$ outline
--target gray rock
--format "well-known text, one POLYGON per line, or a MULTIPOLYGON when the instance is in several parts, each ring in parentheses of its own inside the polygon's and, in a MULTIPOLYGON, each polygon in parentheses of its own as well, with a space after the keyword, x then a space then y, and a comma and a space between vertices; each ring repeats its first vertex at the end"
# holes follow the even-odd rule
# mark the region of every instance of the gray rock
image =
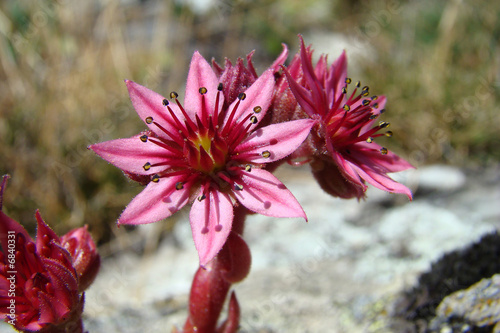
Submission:
POLYGON ((500 332, 500 274, 497 274, 490 278, 484 279, 477 283, 466 289, 455 292, 443 299, 436 311, 436 317, 431 321, 430 328, 439 333, 444 327, 456 326, 470 326, 482 327, 495 326, 494 332, 500 332))
POLYGON ((431 166, 422 167, 414 171, 417 175, 418 187, 419 190, 430 191, 454 191, 458 190, 464 186, 466 182, 466 176, 461 170, 455 167, 440 165, 435 165, 431 166))

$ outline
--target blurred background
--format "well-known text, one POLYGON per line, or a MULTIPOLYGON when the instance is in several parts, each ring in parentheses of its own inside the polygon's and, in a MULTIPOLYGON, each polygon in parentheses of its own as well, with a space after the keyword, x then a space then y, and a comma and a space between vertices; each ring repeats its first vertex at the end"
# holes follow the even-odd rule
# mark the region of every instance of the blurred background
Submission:
MULTIPOLYGON (((382 143, 417 166, 439 163, 465 167, 497 164, 500 160, 500 92, 500 2, 486 0, 422 1, 312 0, 192 0, 188 1, 128 0, 49 1, 5 0, 0 3, 0 172, 12 175, 4 200, 4 211, 33 232, 35 227, 34 212, 38 207, 43 217, 59 234, 87 223, 101 245, 127 232, 127 228, 116 228, 115 221, 125 206, 140 190, 140 186, 130 181, 116 168, 103 161, 86 148, 89 144, 133 135, 144 129, 131 104, 123 80, 130 79, 162 94, 175 90, 182 94, 192 52, 197 49, 207 58, 223 64, 225 56, 234 61, 255 49, 254 62, 259 72, 263 71, 282 50, 281 42, 290 47, 290 59, 298 50, 297 34, 302 33, 307 44, 312 43, 316 54, 329 53, 330 63, 346 48, 349 60, 349 77, 370 86, 371 93, 388 96, 387 111, 383 120, 390 122, 395 136, 382 143)), ((161 224, 165 232, 175 223, 174 219, 161 224)))

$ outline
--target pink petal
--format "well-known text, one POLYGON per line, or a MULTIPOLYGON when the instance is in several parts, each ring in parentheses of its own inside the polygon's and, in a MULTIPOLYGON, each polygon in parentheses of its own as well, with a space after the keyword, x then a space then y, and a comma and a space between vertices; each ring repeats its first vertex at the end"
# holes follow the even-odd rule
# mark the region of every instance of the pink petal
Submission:
POLYGON ((161 178, 158 183, 154 182, 150 182, 143 191, 136 196, 129 204, 122 213, 118 220, 118 224, 130 224, 134 225, 151 223, 159 221, 170 216, 188 203, 190 187, 186 185, 180 190, 176 190, 176 183, 184 181, 186 177, 185 175, 178 175, 169 177, 161 178))
POLYGON ((282 52, 273 63, 269 68, 276 72, 279 71, 281 65, 282 66, 284 64, 288 56, 288 49, 286 44, 282 43, 283 50, 282 52))
POLYGON ((348 180, 356 184, 366 187, 363 183, 357 172, 352 168, 352 163, 334 149, 332 144, 329 138, 327 138, 327 148, 330 153, 333 160, 338 166, 339 170, 344 176, 348 180))
POLYGON ((245 92, 246 98, 240 101, 237 99, 229 106, 224 122, 224 126, 227 126, 226 122, 229 120, 229 117, 238 101, 241 102, 235 112, 230 126, 233 127, 237 121, 251 113, 253 114, 253 108, 257 106, 261 107, 262 111, 255 115, 257 118, 257 122, 250 127, 251 129, 256 127, 260 121, 264 117, 271 102, 275 85, 274 75, 272 70, 266 70, 245 92))
POLYGON ((354 166, 357 170, 360 175, 365 181, 378 188, 382 190, 387 191, 393 193, 397 193, 406 194, 411 201, 412 199, 412 194, 410 190, 405 186, 395 181, 385 174, 366 166, 354 166))
POLYGON ((195 246, 198 252, 201 266, 205 266, 208 262, 214 258, 224 245, 231 229, 233 218, 233 205, 228 195, 214 190, 210 190, 206 198, 200 201, 198 199, 194 200, 190 213, 190 222, 195 246))
MULTIPOLYGON (((193 55, 191 62, 187 80, 184 103, 184 107, 187 113, 192 120, 195 120, 195 113, 202 119, 203 98, 205 101, 205 107, 208 112, 209 109, 209 115, 214 112, 216 98, 219 81, 211 66, 201 55, 197 50, 193 55), (199 89, 204 86, 207 90, 205 95, 200 94, 199 89)), ((222 93, 220 99, 219 106, 222 106, 223 100, 222 93)))
MULTIPOLYGON (((173 119, 166 106, 163 105, 163 100, 166 98, 157 93, 130 80, 126 80, 125 82, 127 86, 132 104, 139 116, 148 127, 159 136, 168 139, 174 139, 167 135, 153 123, 149 124, 146 122, 146 118, 151 117, 168 131, 175 134, 178 133, 178 129, 173 119)), ((176 116, 181 122, 185 119, 181 111, 175 103, 169 102, 169 106, 176 116)))
POLYGON ((311 93, 303 87, 296 82, 293 78, 291 72, 290 74, 286 68, 284 70, 290 88, 297 101, 302 108, 310 117, 314 116, 317 112, 316 111, 316 106, 313 100, 312 101, 311 93))
POLYGON ((235 156, 236 159, 240 158, 244 159, 249 154, 253 156, 246 159, 255 163, 270 163, 285 157, 297 149, 307 137, 315 121, 310 119, 304 119, 275 124, 270 125, 256 130, 246 139, 242 143, 236 147, 234 152, 241 156, 235 156), (266 158, 261 156, 263 151, 268 151, 271 155, 266 158))
POLYGON ((345 80, 347 76, 347 59, 345 49, 341 54, 330 67, 329 75, 326 80, 325 85, 325 91, 327 92, 329 102, 333 98, 342 94, 341 89, 346 85, 345 80))
MULTIPOLYGON (((179 160, 180 156, 173 153, 151 142, 142 142, 139 135, 130 138, 111 140, 95 144, 88 147, 105 160, 119 168, 130 173, 142 175, 149 175, 159 172, 153 167, 147 171, 143 169, 144 164, 148 162, 151 164, 162 163, 170 161, 175 162, 179 160)), ((165 170, 168 165, 161 167, 165 170)))
POLYGON ((301 43, 300 53, 301 55, 301 61, 304 77, 308 85, 311 96, 315 106, 316 113, 322 116, 326 115, 328 109, 326 103, 326 97, 323 88, 322 83, 318 79, 312 65, 311 58, 312 52, 308 51, 305 46, 302 36, 298 35, 301 43))
POLYGON ((250 172, 242 171, 241 178, 243 182, 243 190, 239 191, 234 191, 235 196, 244 206, 253 211, 263 215, 275 217, 301 217, 307 220, 306 214, 296 199, 283 183, 266 170, 253 168, 250 172))

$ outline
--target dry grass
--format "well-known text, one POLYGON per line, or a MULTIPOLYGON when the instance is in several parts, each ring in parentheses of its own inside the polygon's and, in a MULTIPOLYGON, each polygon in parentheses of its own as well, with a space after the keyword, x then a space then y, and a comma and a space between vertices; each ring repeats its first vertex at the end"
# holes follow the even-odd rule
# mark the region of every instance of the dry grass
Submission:
POLYGON ((191 54, 195 49, 221 62, 224 56, 234 59, 256 49, 255 59, 262 70, 281 49, 281 41, 297 50, 297 32, 312 36, 316 31, 344 33, 355 43, 368 46, 365 57, 355 67, 362 80, 370 85, 374 93, 387 95, 389 100, 386 120, 391 121, 395 136, 386 146, 395 149, 417 165, 432 162, 445 162, 463 165, 468 161, 497 162, 499 138, 494 125, 499 123, 499 72, 500 4, 493 1, 354 1, 333 3, 328 1, 215 0, 215 7, 205 13, 196 13, 181 2, 96 0, 76 2, 65 0, 45 1, 11 0, 0 3, 0 126, 1 150, 0 173, 12 174, 4 206, 9 214, 29 227, 34 228, 33 210, 40 207, 42 215, 59 232, 88 223, 97 240, 106 241, 117 231, 113 223, 123 208, 140 189, 138 185, 125 180, 120 171, 102 161, 86 149, 89 144, 104 140, 129 136, 141 130, 142 126, 129 102, 123 79, 129 78, 162 93, 174 90, 182 92, 191 54))

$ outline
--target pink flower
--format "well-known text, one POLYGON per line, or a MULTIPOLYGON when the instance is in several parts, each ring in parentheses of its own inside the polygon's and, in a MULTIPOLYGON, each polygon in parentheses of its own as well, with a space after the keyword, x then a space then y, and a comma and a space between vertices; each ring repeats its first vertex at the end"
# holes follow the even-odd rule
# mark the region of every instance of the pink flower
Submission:
POLYGON ((199 254, 201 266, 207 264, 221 249, 230 232, 233 219, 233 205, 240 203, 254 212, 273 217, 306 217, 296 199, 280 181, 262 167, 266 164, 284 158, 296 149, 307 136, 313 124, 313 120, 300 120, 258 128, 259 122, 265 115, 272 99, 275 83, 272 70, 268 70, 228 106, 224 106, 224 87, 208 63, 199 53, 195 52, 191 61, 183 106, 178 100, 175 91, 170 94, 173 103, 162 96, 131 81, 126 81, 132 103, 149 130, 131 138, 114 140, 93 145, 89 147, 104 159, 130 174, 149 177, 150 181, 146 188, 131 201, 119 218, 118 224, 141 224, 155 222, 170 216, 189 202, 193 202, 190 214, 190 221, 195 245, 199 254))
POLYGON ((369 96, 369 90, 367 86, 361 88, 360 83, 356 83, 353 93, 348 93, 348 87, 352 80, 347 77, 347 62, 345 51, 329 68, 325 56, 321 56, 314 68, 311 61, 312 51, 305 47, 302 37, 300 37, 301 43, 300 57, 302 72, 295 68, 293 72, 285 71, 291 89, 301 108, 291 118, 313 118, 317 123, 302 146, 292 157, 310 161, 313 173, 320 185, 327 193, 344 198, 364 197, 367 183, 385 191, 405 194, 412 200, 411 190, 390 178, 387 173, 398 172, 412 167, 408 162, 374 142, 374 138, 381 136, 392 136, 392 132, 378 133, 383 129, 388 127, 389 123, 381 121, 376 125, 377 119, 385 110, 386 96, 369 96))
MULTIPOLYGON (((24 332, 83 332, 81 317, 84 301, 83 287, 80 287, 79 273, 73 265, 74 259, 66 249, 65 245, 43 220, 37 210, 36 219, 38 224, 36 241, 33 240, 22 226, 1 211, 3 194, 8 176, 4 176, 0 191, 0 243, 4 252, 0 252, 0 318, 11 324, 17 329, 24 332)), ((97 272, 98 266, 93 270, 97 272)))

